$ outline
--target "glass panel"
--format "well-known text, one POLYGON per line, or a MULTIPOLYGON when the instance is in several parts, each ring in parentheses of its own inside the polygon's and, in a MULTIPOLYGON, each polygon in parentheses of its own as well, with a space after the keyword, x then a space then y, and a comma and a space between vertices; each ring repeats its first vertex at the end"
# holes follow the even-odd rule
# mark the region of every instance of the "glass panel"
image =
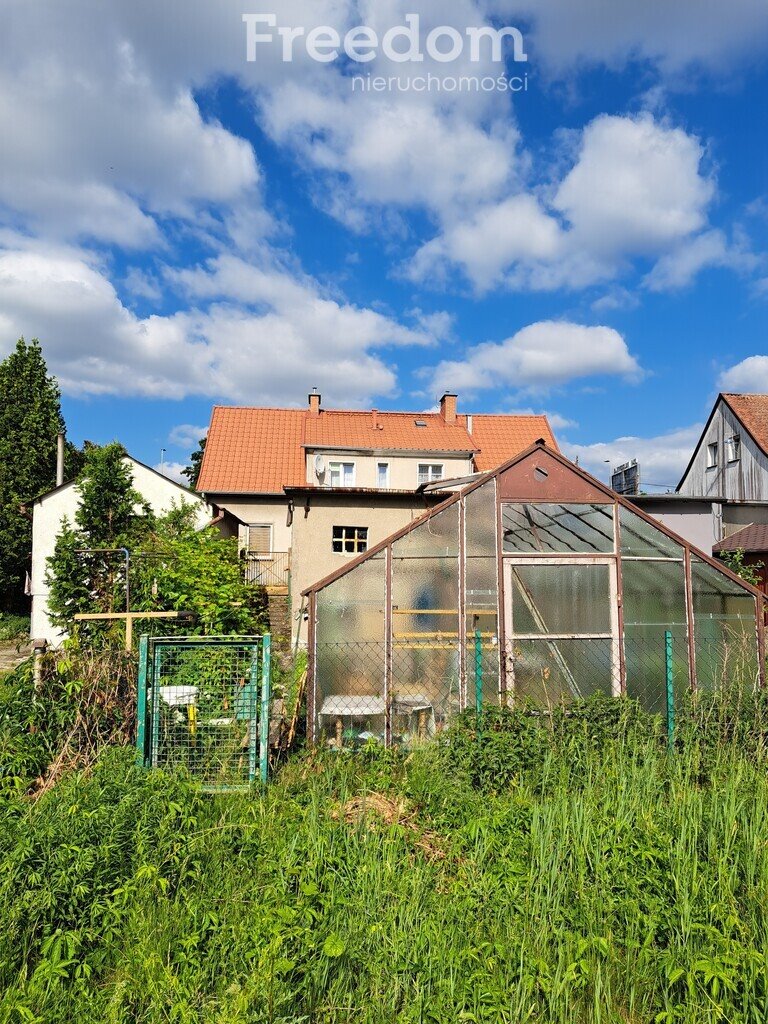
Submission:
POLYGON ((755 598, 750 592, 709 564, 694 556, 691 562, 697 681, 699 686, 706 689, 729 684, 752 686, 758 683, 757 624, 755 598))
POLYGON ((557 504, 503 503, 502 510, 503 547, 505 552, 610 553, 614 551, 613 504, 557 504))
POLYGON ((676 698, 681 697, 688 687, 689 679, 684 565, 680 562, 653 562, 635 561, 622 559, 622 572, 627 695, 639 701, 648 711, 661 713, 666 707, 666 671, 665 630, 673 633, 673 677, 676 698))
POLYGON ((646 522, 627 508, 620 506, 619 515, 620 522, 621 552, 625 556, 666 558, 683 559, 684 553, 683 548, 659 529, 646 522))
POLYGON ((511 566, 513 631, 516 635, 544 633, 561 634, 611 633, 610 587, 610 566, 577 564, 555 565, 518 565, 511 566))
POLYGON ((534 640, 514 640, 512 646, 515 699, 529 700, 538 706, 550 706, 564 700, 586 697, 599 691, 609 696, 612 692, 613 664, 613 641, 609 639, 596 639, 580 638, 569 640, 547 640, 543 638, 534 640))

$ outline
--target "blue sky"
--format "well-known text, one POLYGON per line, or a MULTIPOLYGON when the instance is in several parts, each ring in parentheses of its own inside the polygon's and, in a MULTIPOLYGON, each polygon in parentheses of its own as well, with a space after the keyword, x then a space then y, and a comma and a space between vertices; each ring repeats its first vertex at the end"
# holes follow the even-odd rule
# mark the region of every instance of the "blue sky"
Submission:
POLYGON ((564 450, 594 471, 637 456, 647 486, 675 485, 718 389, 768 391, 768 152, 764 124, 768 85, 768 9, 763 0, 734 0, 728 7, 700 0, 536 0, 284 0, 280 3, 120 0, 96 7, 87 0, 5 0, 0 11, 0 127, 5 146, 0 181, 0 356, 22 335, 39 337, 63 388, 66 420, 73 441, 120 439, 139 459, 178 471, 208 420, 212 403, 299 405, 316 385, 329 406, 430 409, 445 386, 458 391, 463 411, 548 411, 564 450), (249 62, 243 13, 276 13, 276 29, 329 27, 340 38, 359 25, 384 35, 418 14, 421 61, 392 62, 380 46, 372 62, 315 61, 300 36, 291 62, 283 61, 280 37, 258 43, 249 62), (439 61, 426 38, 435 31, 437 51, 482 26, 519 28, 528 60, 494 62, 489 46, 472 62, 468 42, 454 61, 439 61), (449 79, 524 76, 527 92, 452 90, 449 79), (398 80, 393 88, 363 93, 352 85, 354 74, 398 80), (414 80, 429 73, 440 87, 422 92, 414 80))

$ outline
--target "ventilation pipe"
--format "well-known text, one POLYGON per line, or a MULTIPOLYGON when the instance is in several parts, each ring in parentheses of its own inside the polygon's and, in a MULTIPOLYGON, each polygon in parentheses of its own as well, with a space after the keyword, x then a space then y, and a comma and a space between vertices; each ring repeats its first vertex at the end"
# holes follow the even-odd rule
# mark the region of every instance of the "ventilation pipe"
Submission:
POLYGON ((64 438, 64 433, 58 433, 57 438, 56 478, 56 486, 59 487, 64 483, 64 453, 65 449, 64 438))

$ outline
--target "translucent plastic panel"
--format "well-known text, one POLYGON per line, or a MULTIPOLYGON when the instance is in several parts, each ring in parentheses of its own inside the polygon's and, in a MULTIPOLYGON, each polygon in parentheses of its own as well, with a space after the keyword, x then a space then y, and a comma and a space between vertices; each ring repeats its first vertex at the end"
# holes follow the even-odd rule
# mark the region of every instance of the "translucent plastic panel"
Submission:
POLYGON ((619 519, 621 543, 621 553, 626 556, 683 559, 684 554, 683 548, 660 530, 647 522, 625 507, 621 506, 619 512, 619 519))
POLYGON ((385 591, 385 558, 380 554, 370 558, 317 593, 317 637, 316 660, 317 702, 320 727, 324 728, 332 718, 335 727, 338 719, 345 719, 345 728, 351 728, 362 717, 378 714, 379 699, 383 691, 384 669, 385 591), (330 700, 331 696, 349 698, 348 702, 330 700))
POLYGON ((418 558, 435 556, 458 555, 459 545, 459 505, 457 501, 444 511, 432 517, 406 534, 393 544, 393 555, 397 558, 418 558))
POLYGON ((497 549, 496 542, 496 480, 492 479, 477 489, 468 493, 465 498, 465 519, 466 557, 495 555, 497 549))
POLYGON ((758 679, 756 602, 752 594, 712 566, 693 556, 691 563, 697 682, 701 688, 711 688, 733 684, 754 686, 758 679))
POLYGON ((648 711, 662 713, 666 706, 666 672, 665 631, 670 630, 673 636, 673 679, 676 698, 681 697, 689 685, 689 670, 684 565, 680 562, 654 562, 622 560, 622 571, 627 695, 639 701, 648 711))
POLYGON ((458 608, 459 579, 458 574, 458 557, 425 557, 403 558, 392 556, 392 602, 393 636, 406 639, 422 634, 431 635, 438 633, 458 638, 459 621, 458 608))
POLYGON ((385 624, 384 610, 386 587, 385 571, 386 566, 383 554, 379 554, 362 562, 353 569, 317 593, 317 639, 327 643, 353 640, 358 641, 379 640, 383 641, 385 624))
POLYGON ((466 595, 465 599, 466 615, 466 628, 469 635, 478 629, 487 635, 496 635, 498 630, 497 621, 497 601, 498 595, 497 572, 497 558, 493 557, 468 557, 465 564, 466 582, 466 595))
POLYGON ((516 565, 511 567, 512 589, 512 610, 513 630, 515 635, 536 634, 590 634, 611 633, 610 581, 610 565, 561 564, 557 565, 516 565))
POLYGON ((615 645, 611 639, 542 640, 515 640, 511 646, 515 700, 530 700, 534 705, 546 707, 565 701, 587 697, 596 692, 612 695, 616 668, 615 645))
POLYGON ((589 553, 614 552, 613 504, 559 504, 503 503, 502 511, 503 550, 509 553, 518 552, 589 553))
POLYGON ((425 738, 443 729, 451 717, 460 710, 460 646, 458 640, 433 640, 393 639, 391 692, 393 716, 392 722, 393 742, 406 744, 425 738))

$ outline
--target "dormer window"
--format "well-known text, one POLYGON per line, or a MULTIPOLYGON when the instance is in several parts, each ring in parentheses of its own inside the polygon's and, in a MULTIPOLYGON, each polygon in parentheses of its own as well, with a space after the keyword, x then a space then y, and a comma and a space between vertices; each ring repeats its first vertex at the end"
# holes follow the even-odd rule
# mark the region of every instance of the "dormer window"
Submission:
POLYGON ((418 484, 421 485, 431 483, 439 480, 443 478, 443 464, 418 464, 418 484))
POLYGON ((329 463, 330 487, 351 487, 355 486, 355 464, 352 462, 336 462, 334 461, 329 463))

